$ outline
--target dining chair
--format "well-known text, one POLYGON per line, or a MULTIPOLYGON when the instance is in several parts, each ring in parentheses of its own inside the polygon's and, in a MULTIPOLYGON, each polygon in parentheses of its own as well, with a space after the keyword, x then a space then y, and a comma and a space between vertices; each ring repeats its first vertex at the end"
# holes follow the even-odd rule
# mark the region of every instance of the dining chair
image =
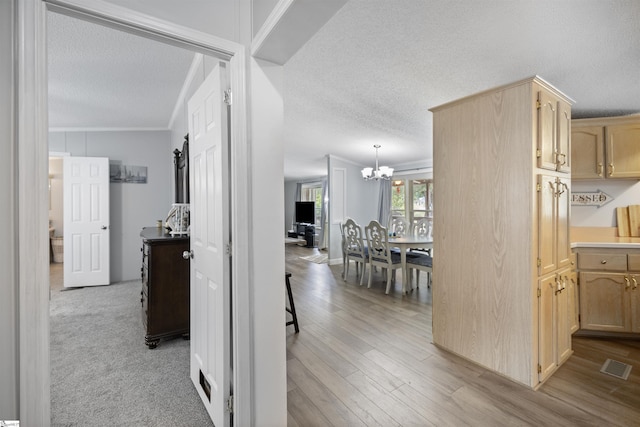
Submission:
POLYGON ((344 245, 345 261, 346 265, 343 277, 345 281, 349 273, 350 261, 354 261, 356 265, 356 277, 358 276, 359 266, 363 266, 360 273, 360 285, 362 285, 364 276, 366 269, 366 265, 369 261, 368 250, 364 243, 362 227, 349 217, 343 224, 344 245))
MULTIPOLYGON (((411 255, 407 255, 407 261, 408 267, 416 270, 416 286, 419 287, 420 271, 424 271, 428 272, 428 288, 431 284, 432 262, 432 249, 416 248, 412 248, 410 251, 411 255)), ((413 237, 423 237, 432 238, 432 231, 433 219, 428 217, 414 219, 412 230, 413 237)))
POLYGON ((408 220, 403 216, 392 216, 389 221, 388 231, 392 236, 402 237, 410 234, 410 225, 408 220))
POLYGON ((372 220, 365 228, 368 245, 369 262, 370 264, 368 282, 368 287, 371 288, 372 278, 372 272, 374 267, 378 266, 386 270, 387 285, 385 293, 388 294, 390 290, 392 279, 395 283, 395 272, 402 267, 400 254, 396 252, 390 251, 389 242, 388 230, 384 227, 376 220, 372 220))
POLYGON ((420 271, 424 271, 428 273, 428 278, 427 285, 430 289, 432 280, 433 258, 426 253, 422 254, 416 253, 415 256, 407 256, 406 260, 407 266, 407 270, 416 270, 416 287, 419 288, 419 275, 420 271))
POLYGON ((418 218, 414 220, 412 228, 412 233, 414 236, 427 237, 432 237, 433 219, 428 217, 421 217, 423 218, 418 218))

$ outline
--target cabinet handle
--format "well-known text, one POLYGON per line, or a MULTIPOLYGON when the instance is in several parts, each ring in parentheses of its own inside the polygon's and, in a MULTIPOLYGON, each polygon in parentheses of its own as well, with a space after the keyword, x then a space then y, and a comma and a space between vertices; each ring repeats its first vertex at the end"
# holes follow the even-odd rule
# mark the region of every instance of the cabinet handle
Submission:
POLYGON ((566 154, 562 153, 556 153, 556 162, 561 166, 567 165, 566 164, 566 154))
POLYGON ((629 278, 626 276, 625 275, 624 279, 626 283, 626 284, 625 288, 628 289, 632 286, 631 285, 629 278))
POLYGON ((598 163, 598 169, 597 174, 598 176, 602 176, 603 174, 604 167, 603 163, 598 163))
POLYGON ((559 179, 558 180, 558 190, 557 194, 560 195, 564 193, 564 192, 568 190, 568 186, 563 182, 559 179))
POLYGON ((608 176, 610 176, 610 177, 614 175, 614 171, 615 169, 613 163, 610 163, 609 165, 609 169, 608 176))
POLYGON ((638 287, 638 283, 635 277, 636 276, 632 276, 632 279, 631 279, 633 283, 633 290, 637 290, 635 289, 638 287))
POLYGON ((556 295, 560 293, 563 290, 561 278, 556 278, 555 283, 556 281, 556 289, 555 293, 556 295))

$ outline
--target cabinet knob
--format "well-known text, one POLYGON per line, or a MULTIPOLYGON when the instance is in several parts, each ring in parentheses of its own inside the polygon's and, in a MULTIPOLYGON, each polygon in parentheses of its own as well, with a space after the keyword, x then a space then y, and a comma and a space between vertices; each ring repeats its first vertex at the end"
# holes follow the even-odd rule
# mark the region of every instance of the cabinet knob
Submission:
POLYGON ((603 264, 603 265, 607 263, 607 261, 605 260, 601 260, 601 264, 603 264))
POLYGON ((188 250, 190 251, 185 251, 182 253, 182 257, 186 260, 187 260, 194 257, 194 254, 192 250, 188 250))

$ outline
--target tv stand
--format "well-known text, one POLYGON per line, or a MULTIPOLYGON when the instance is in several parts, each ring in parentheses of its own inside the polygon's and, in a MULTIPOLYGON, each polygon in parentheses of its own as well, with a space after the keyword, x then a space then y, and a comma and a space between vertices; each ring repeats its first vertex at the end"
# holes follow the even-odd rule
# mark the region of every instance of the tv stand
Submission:
MULTIPOLYGON (((295 236, 302 236, 306 242, 306 247, 315 247, 314 241, 315 239, 315 227, 313 224, 301 223, 295 223, 295 236)), ((289 235, 293 238, 294 236, 289 235)))

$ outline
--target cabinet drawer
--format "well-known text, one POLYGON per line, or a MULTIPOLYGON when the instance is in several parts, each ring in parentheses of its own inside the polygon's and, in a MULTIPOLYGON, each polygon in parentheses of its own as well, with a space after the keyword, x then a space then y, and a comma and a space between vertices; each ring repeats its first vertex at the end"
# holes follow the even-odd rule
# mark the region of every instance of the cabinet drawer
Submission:
POLYGON ((578 253, 578 269, 581 270, 617 271, 627 271, 627 253, 617 253, 615 254, 603 252, 604 253, 578 253))
POLYGON ((141 247, 142 257, 142 261, 143 265, 148 266, 148 261, 150 250, 150 246, 147 244, 143 244, 142 249, 141 247))
POLYGON ((628 254, 628 270, 631 271, 640 271, 640 254, 628 254))

